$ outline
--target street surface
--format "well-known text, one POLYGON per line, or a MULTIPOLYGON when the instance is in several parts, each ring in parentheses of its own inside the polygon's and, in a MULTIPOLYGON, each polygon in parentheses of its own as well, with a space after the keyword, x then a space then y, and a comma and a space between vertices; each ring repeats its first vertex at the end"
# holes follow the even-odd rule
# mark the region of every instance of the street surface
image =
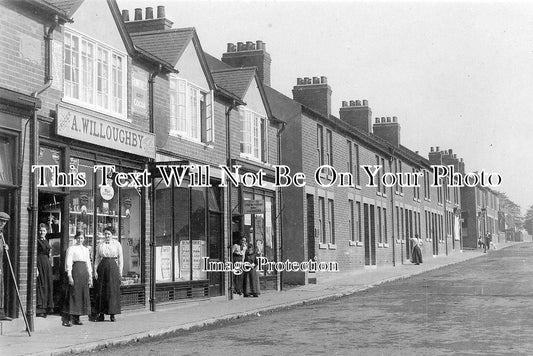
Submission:
POLYGON ((121 348, 99 351, 98 355, 264 355, 304 355, 319 354, 342 355, 533 355, 533 244, 522 244, 502 250, 491 250, 481 257, 402 280, 387 283, 351 296, 241 320, 152 342, 134 344, 121 348))

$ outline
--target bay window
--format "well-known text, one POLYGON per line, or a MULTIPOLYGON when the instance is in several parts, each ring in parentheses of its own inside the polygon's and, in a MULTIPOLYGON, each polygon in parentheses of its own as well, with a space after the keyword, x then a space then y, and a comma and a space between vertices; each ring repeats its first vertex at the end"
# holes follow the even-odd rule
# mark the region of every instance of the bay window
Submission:
POLYGON ((184 79, 176 77, 170 77, 170 126, 172 134, 182 136, 197 141, 205 143, 210 143, 214 141, 213 118, 214 120, 213 105, 213 93, 209 90, 203 89, 184 79))
POLYGON ((240 109, 241 130, 240 151, 243 156, 263 162, 267 162, 267 129, 266 118, 250 110, 243 108, 240 109))
POLYGON ((64 56, 63 60, 64 76, 64 98, 80 105, 125 119, 126 113, 125 105, 126 101, 126 54, 121 53, 101 43, 77 33, 70 29, 66 29, 64 40, 64 56))

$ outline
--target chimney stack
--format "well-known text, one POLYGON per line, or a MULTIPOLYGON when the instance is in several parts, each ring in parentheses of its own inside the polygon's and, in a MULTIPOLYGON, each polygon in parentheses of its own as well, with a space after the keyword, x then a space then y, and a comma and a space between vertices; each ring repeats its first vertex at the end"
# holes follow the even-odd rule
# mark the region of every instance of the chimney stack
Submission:
POLYGON ((266 44, 260 40, 255 41, 237 42, 237 46, 231 43, 227 43, 227 52, 222 55, 222 61, 227 64, 235 68, 246 67, 256 67, 260 80, 266 85, 270 86, 271 80, 271 57, 266 51, 266 44))
POLYGON ((313 79, 306 77, 301 84, 297 79, 297 85, 293 87, 292 94, 293 92, 293 99, 301 104, 306 106, 318 112, 327 117, 331 114, 331 97, 332 91, 330 87, 327 83, 327 79, 324 75, 320 77, 313 77, 313 79))
POLYGON ((134 21, 129 21, 129 10, 122 10, 122 16, 127 30, 130 34, 137 33, 153 31, 160 31, 167 30, 172 28, 173 22, 165 18, 165 6, 157 6, 157 18, 154 19, 154 12, 152 7, 146 7, 145 12, 145 19, 142 18, 142 8, 135 8, 135 14, 134 21))
POLYGON ((123 22, 128 22, 129 20, 129 10, 122 10, 122 16, 123 22))
MULTIPOLYGON (((350 105, 345 107, 341 107, 339 111, 340 119, 355 127, 368 133, 370 133, 372 128, 372 113, 367 100, 350 100, 350 105)), ((376 121, 380 118, 376 118, 376 121)))
POLYGON ((396 147, 399 147, 401 143, 400 139, 400 135, 401 129, 396 116, 392 117, 381 117, 381 123, 377 120, 373 127, 373 134, 385 140, 390 143, 396 147))
POLYGON ((145 12, 145 20, 153 19, 153 8, 151 7, 146 7, 145 12))

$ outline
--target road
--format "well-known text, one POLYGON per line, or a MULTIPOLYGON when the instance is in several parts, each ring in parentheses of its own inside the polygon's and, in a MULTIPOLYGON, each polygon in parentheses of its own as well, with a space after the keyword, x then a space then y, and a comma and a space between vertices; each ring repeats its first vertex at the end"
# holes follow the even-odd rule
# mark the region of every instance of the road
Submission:
POLYGON ((190 332, 166 339, 97 352, 101 355, 245 355, 300 355, 305 354, 356 355, 533 355, 533 244, 523 244, 502 250, 491 251, 481 257, 402 280, 385 284, 351 296, 259 316, 203 330, 190 332))

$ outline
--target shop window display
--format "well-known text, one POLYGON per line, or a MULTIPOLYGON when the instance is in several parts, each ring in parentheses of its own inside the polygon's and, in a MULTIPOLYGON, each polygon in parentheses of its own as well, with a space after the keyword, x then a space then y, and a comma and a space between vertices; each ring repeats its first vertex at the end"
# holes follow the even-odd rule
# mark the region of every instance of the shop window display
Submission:
MULTIPOLYGON (((155 226, 156 242, 156 282, 181 282, 195 280, 207 280, 207 272, 202 271, 202 257, 208 256, 207 246, 208 222, 208 194, 216 194, 205 188, 174 187, 170 188, 156 180, 155 226)), ((217 204, 217 197, 209 198, 209 204, 217 204)), ((184 186, 189 185, 184 182, 184 186)))
MULTIPOLYGON (((86 240, 86 245, 89 249, 91 257, 94 261, 94 252, 97 245, 103 241, 104 237, 103 231, 105 227, 112 227, 115 231, 113 238, 120 242, 123 250, 124 266, 122 278, 122 285, 141 284, 141 192, 135 188, 128 187, 118 188, 111 177, 107 177, 107 185, 101 185, 100 178, 101 172, 93 173, 95 162, 71 157, 70 162, 71 172, 85 172, 87 183, 84 187, 71 187, 69 198, 69 247, 73 242, 73 237, 77 231, 84 231, 86 240)), ((116 167, 116 171, 121 171, 120 167, 116 167)))

